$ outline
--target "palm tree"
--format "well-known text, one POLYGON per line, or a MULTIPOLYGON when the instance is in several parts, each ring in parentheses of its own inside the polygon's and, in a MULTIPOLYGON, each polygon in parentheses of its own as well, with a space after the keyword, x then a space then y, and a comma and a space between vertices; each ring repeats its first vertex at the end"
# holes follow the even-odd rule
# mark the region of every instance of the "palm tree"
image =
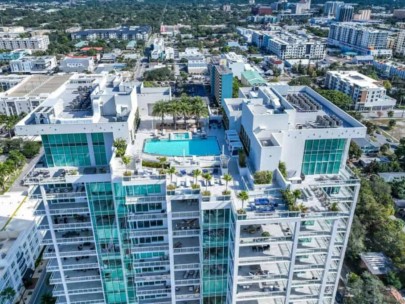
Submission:
POLYGON ((198 169, 194 169, 192 173, 194 178, 195 178, 195 184, 197 184, 197 180, 200 175, 202 174, 201 170, 198 169))
POLYGON ((127 155, 123 155, 121 158, 122 163, 125 165, 126 170, 128 170, 128 166, 131 162, 131 157, 127 155))
POLYGON ((224 180, 226 184, 226 190, 225 190, 227 193, 228 189, 228 184, 231 180, 232 182, 232 176, 229 174, 225 174, 223 177, 224 180))
POLYGON ((177 124, 176 120, 179 113, 181 113, 181 103, 178 101, 174 100, 169 103, 168 112, 172 115, 173 119, 174 129, 177 129, 177 124))
POLYGON ((163 157, 159 157, 157 158, 161 166, 162 169, 164 165, 167 161, 167 157, 161 156, 163 157))
POLYGON ((191 111, 191 107, 187 100, 185 101, 181 100, 180 105, 180 114, 183 116, 185 129, 187 130, 187 116, 190 115, 191 111))
POLYGON ((201 126, 200 125, 200 121, 201 117, 205 117, 208 116, 208 111, 207 107, 204 103, 201 98, 194 100, 192 105, 191 108, 191 112, 194 116, 195 115, 197 123, 197 127, 201 126))
POLYGON ((293 195, 295 199, 296 200, 301 197, 301 190, 297 189, 293 191, 293 195))
POLYGON ((203 177, 205 181, 206 190, 207 192, 208 186, 208 182, 212 180, 212 175, 208 173, 204 173, 206 174, 203 174, 203 177))
POLYGON ((249 196, 247 192, 245 191, 241 191, 237 196, 237 198, 241 200, 242 202, 242 209, 244 209, 244 202, 248 200, 249 198, 249 196))
POLYGON ((166 171, 168 175, 169 173, 170 175, 170 181, 172 184, 172 178, 173 174, 177 174, 175 173, 177 172, 175 167, 171 167, 166 171))
POLYGON ((161 129, 163 129, 164 118, 165 116, 168 112, 168 102, 164 101, 159 101, 153 105, 152 114, 154 116, 160 117, 161 119, 161 129))

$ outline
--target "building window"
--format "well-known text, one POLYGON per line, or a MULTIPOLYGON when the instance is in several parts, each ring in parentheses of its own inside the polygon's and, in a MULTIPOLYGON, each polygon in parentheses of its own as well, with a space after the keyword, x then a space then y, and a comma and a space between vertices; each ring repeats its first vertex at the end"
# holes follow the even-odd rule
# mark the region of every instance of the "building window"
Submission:
POLYGON ((59 134, 57 135, 42 135, 42 140, 44 147, 46 160, 49 167, 62 166, 89 166, 91 165, 89 152, 86 134, 59 134))
POLYGON ((307 140, 305 143, 305 148, 303 157, 302 168, 302 172, 304 175, 325 174, 335 174, 339 172, 343 159, 346 143, 346 139, 324 139, 320 140, 307 140))

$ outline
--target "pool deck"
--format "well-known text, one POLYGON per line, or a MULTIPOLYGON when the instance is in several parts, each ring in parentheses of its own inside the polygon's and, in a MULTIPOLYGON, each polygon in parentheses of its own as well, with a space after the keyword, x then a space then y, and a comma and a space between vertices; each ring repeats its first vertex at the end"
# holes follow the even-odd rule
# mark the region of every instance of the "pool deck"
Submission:
MULTIPOLYGON (((193 130, 186 130, 182 129, 174 130, 167 130, 163 136, 160 130, 148 128, 146 127, 150 127, 150 123, 141 123, 140 127, 136 134, 136 138, 134 143, 128 145, 127 152, 128 155, 135 158, 140 157, 143 159, 155 160, 160 156, 146 153, 143 152, 145 140, 154 138, 161 139, 169 139, 169 133, 173 132, 177 133, 188 132, 193 130), (154 136, 157 132, 158 136, 154 136)), ((216 137, 221 153, 223 150, 225 155, 230 155, 226 145, 225 140, 225 133, 223 128, 211 128, 211 129, 202 127, 202 132, 197 134, 197 136, 204 132, 209 137, 216 137)), ((174 161, 178 162, 179 158, 183 158, 185 161, 189 161, 193 159, 191 156, 184 158, 180 156, 174 156, 172 157, 168 157, 168 161, 174 161)), ((218 156, 203 156, 208 159, 218 156)), ((201 158, 201 155, 196 157, 201 158)))

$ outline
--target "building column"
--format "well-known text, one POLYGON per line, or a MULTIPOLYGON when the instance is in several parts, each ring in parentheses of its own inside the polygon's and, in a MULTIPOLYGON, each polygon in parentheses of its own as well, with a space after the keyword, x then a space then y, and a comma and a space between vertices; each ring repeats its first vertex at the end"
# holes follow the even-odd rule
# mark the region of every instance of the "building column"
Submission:
MULTIPOLYGON (((334 246, 337 235, 337 233, 338 223, 339 219, 335 219, 333 223, 330 239, 329 244, 328 252, 326 258, 325 265, 322 277, 322 283, 321 283, 319 296, 318 303, 321 304, 323 303, 323 297, 325 292, 326 284, 327 279, 330 267, 332 257, 335 246, 334 246)), ((337 273, 337 279, 338 281, 338 277, 339 273, 337 273)))
POLYGON ((94 153, 93 144, 91 136, 91 133, 86 133, 87 144, 88 146, 90 161, 91 162, 91 166, 96 166, 95 156, 94 153))
POLYGON ((297 221, 295 224, 293 243, 291 253, 291 257, 287 283, 286 290, 285 304, 288 304, 290 300, 291 289, 293 278, 295 265, 297 248, 298 246, 298 238, 300 233, 301 221, 297 221))
POLYGON ((44 204, 46 215, 48 221, 49 229, 54 247, 54 249, 57 261, 59 272, 61 277, 62 285, 64 290, 66 301, 67 304, 70 304, 70 299, 66 282, 63 268, 57 241, 56 238, 55 232, 53 226, 53 222, 51 217, 48 203, 46 197, 46 192, 43 185, 39 185, 42 199, 44 204))

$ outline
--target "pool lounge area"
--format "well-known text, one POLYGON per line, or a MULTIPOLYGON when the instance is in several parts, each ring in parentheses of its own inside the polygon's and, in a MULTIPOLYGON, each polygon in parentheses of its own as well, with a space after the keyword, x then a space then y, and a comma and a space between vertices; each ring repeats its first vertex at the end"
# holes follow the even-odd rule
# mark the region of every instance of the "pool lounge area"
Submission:
POLYGON ((143 152, 149 154, 153 155, 174 156, 215 156, 220 155, 221 151, 218 143, 217 138, 212 136, 213 137, 199 138, 185 139, 181 140, 159 139, 146 139, 144 143, 143 152))

